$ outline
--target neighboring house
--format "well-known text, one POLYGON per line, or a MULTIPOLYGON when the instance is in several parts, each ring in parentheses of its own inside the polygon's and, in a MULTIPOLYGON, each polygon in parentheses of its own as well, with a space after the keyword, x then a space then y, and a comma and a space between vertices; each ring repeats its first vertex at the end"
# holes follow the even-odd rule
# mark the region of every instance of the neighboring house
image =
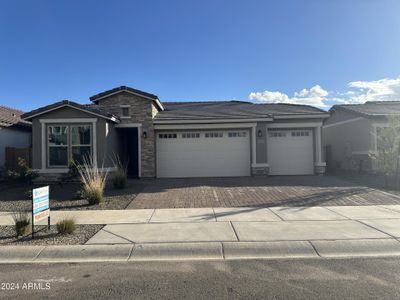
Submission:
POLYGON ((81 162, 83 155, 90 154, 106 168, 113 168, 112 157, 117 153, 127 166, 129 175, 137 177, 184 177, 272 175, 288 175, 324 173, 326 164, 322 159, 321 132, 323 119, 329 116, 325 111, 310 106, 281 104, 256 104, 238 101, 161 103, 157 96, 131 88, 122 86, 90 97, 92 104, 84 105, 65 100, 38 109, 25 114, 24 118, 33 123, 33 167, 41 172, 50 174, 66 172, 69 160, 74 159, 81 162))
POLYGON ((323 131, 323 144, 326 148, 326 158, 329 168, 336 169, 362 171, 370 171, 374 169, 374 165, 370 155, 377 151, 377 144, 376 140, 378 128, 386 126, 389 116, 400 116, 400 101, 375 101, 362 104, 334 105, 329 111, 331 116, 324 122, 323 131))
POLYGON ((6 147, 27 148, 31 146, 31 123, 22 119, 21 120, 22 111, 4 106, 0 106, 0 168, 4 167, 5 161, 5 151, 6 147))

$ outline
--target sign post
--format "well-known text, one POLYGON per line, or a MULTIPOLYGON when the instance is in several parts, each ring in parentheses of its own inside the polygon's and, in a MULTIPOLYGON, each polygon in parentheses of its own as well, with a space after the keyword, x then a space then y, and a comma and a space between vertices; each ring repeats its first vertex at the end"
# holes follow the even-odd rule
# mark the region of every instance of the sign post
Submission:
POLYGON ((48 222, 48 229, 50 229, 50 217, 49 194, 49 186, 44 186, 46 187, 36 188, 38 189, 33 189, 32 198, 32 240, 34 237, 34 224, 46 218, 47 216, 48 222))

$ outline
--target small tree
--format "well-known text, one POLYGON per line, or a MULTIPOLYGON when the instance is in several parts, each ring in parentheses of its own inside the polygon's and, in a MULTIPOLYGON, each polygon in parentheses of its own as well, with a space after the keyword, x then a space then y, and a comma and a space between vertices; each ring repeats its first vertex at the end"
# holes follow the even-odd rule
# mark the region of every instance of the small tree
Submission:
POLYGON ((38 177, 39 175, 40 174, 36 171, 32 170, 24 159, 20 157, 18 157, 18 165, 16 169, 17 170, 8 170, 7 172, 7 176, 9 180, 19 182, 25 183, 32 184, 32 181, 38 177))
POLYGON ((377 128, 376 133, 372 133, 376 136, 376 147, 377 151, 369 155, 376 163, 376 167, 377 171, 383 174, 385 178, 385 186, 388 187, 389 185, 389 181, 395 180, 396 188, 398 188, 400 161, 399 162, 400 154, 400 117, 389 117, 386 125, 377 128))

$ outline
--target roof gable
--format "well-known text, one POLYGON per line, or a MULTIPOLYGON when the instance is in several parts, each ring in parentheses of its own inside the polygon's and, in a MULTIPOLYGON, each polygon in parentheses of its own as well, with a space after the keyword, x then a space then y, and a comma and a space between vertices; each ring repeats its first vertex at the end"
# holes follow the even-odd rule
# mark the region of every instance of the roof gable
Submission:
POLYGON ((119 122, 117 118, 113 115, 105 111, 101 108, 95 105, 84 105, 74 102, 67 100, 63 100, 40 108, 24 114, 20 116, 26 120, 31 120, 36 117, 64 107, 67 107, 78 110, 103 118, 110 120, 114 122, 119 122))
POLYGON ((164 110, 164 108, 159 99, 156 95, 136 89, 126 86, 119 86, 121 87, 114 88, 110 90, 105 91, 90 97, 90 100, 94 102, 98 102, 100 100, 105 98, 119 93, 126 92, 131 94, 138 95, 149 100, 154 101, 159 108, 160 110, 164 110))

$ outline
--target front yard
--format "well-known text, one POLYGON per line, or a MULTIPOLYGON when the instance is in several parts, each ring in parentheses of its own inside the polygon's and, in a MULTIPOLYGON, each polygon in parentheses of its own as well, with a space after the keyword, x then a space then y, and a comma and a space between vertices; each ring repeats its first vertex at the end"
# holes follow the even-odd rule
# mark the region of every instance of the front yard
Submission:
MULTIPOLYGON (((144 183, 138 180, 129 180, 126 188, 122 189, 113 189, 112 185, 107 185, 104 200, 102 203, 95 205, 89 205, 86 200, 78 198, 78 193, 80 189, 80 185, 77 183, 55 184, 50 185, 50 206, 51 210, 102 210, 125 209, 133 200, 144 187, 144 183)), ((0 183, 0 211, 31 211, 31 199, 29 193, 33 188, 40 187, 35 185, 10 184, 0 183)))

